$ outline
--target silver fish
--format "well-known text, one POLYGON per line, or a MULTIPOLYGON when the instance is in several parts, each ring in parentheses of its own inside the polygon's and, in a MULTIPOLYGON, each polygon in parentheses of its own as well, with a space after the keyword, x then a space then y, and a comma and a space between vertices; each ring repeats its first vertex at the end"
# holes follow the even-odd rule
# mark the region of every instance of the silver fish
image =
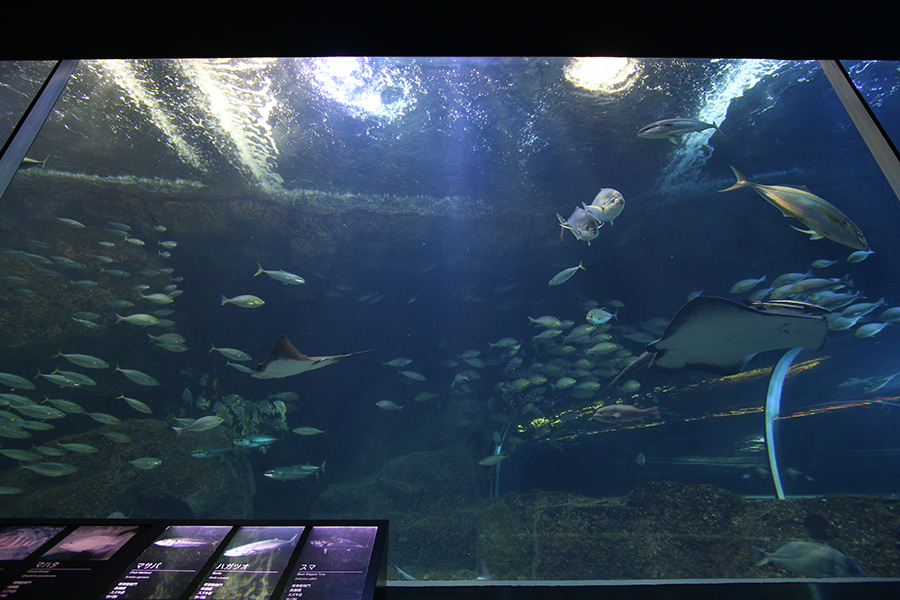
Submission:
POLYGON ((849 557, 841 552, 824 544, 811 542, 789 542, 776 545, 773 552, 766 552, 753 547, 759 558, 758 567, 772 562, 786 569, 808 577, 865 577, 866 575, 862 568, 849 557))
POLYGON ((97 412, 88 412, 87 415, 92 419, 98 422, 109 425, 118 425, 122 423, 120 419, 114 416, 105 413, 97 412))
POLYGON ((618 191, 611 188, 603 188, 595 197, 590 206, 582 203, 582 207, 593 217, 600 222, 608 222, 612 224, 615 218, 619 216, 624 208, 624 196, 618 191))
POLYGON ((120 372, 131 381, 140 385, 149 386, 155 386, 160 385, 160 382, 143 372, 132 369, 122 369, 117 364, 114 372, 120 372))
POLYGON ((425 376, 415 371, 408 370, 399 371, 399 373, 405 377, 414 381, 418 381, 420 382, 428 380, 425 376))
POLYGON ((214 415, 210 415, 195 420, 187 426, 181 427, 171 427, 174 431, 175 429, 177 436, 184 432, 192 432, 205 431, 216 427, 221 424, 224 420, 220 417, 214 415))
POLYGON ((0 449, 0 454, 12 459, 27 462, 33 461, 41 459, 43 455, 37 452, 19 449, 0 449))
POLYGON ((152 409, 146 404, 136 399, 130 398, 121 394, 116 399, 122 399, 134 409, 145 414, 152 414, 152 409))
POLYGON ((254 295, 240 295, 229 299, 222 295, 221 296, 221 305, 231 304, 245 308, 256 308, 265 304, 264 300, 254 295))
POLYGON ((62 217, 57 217, 57 220, 61 222, 67 226, 76 229, 84 229, 85 225, 78 221, 73 219, 62 217))
POLYGON ((720 191, 725 192, 747 187, 751 187, 771 204, 779 209, 785 217, 793 217, 810 229, 797 231, 810 234, 812 240, 825 238, 858 250, 869 250, 869 244, 861 231, 849 218, 828 202, 804 189, 781 185, 768 186, 750 182, 742 172, 731 166, 736 179, 735 185, 720 191))
POLYGON ((869 255, 874 253, 873 251, 861 250, 862 251, 857 251, 850 254, 847 259, 847 262, 853 263, 857 263, 862 261, 866 259, 869 255))
POLYGON ((239 361, 248 361, 252 359, 250 355, 240 350, 232 348, 218 348, 211 344, 210 353, 216 351, 229 359, 239 361))
POLYGON ((389 400, 383 400, 375 403, 380 409, 387 411, 398 411, 402 410, 403 406, 400 406, 389 400))
POLYGON ((549 281, 548 286, 556 286, 566 282, 574 275, 577 270, 586 270, 580 262, 577 266, 568 268, 558 273, 549 281))
POLYGON ((305 280, 301 276, 282 270, 264 270, 258 261, 258 269, 254 276, 254 277, 264 273, 274 280, 278 281, 286 285, 290 284, 293 285, 305 284, 305 280))
POLYGON ((64 377, 74 382, 78 385, 94 386, 96 383, 93 379, 81 373, 56 369, 55 373, 64 377))
POLYGON ((889 323, 870 323, 859 327, 853 334, 857 337, 871 337, 875 335, 885 328, 889 323))
MULTIPOLYGON (((576 208, 568 219, 563 219, 563 217, 557 213, 560 226, 563 230, 570 230, 578 241, 586 241, 590 246, 590 241, 596 238, 599 234, 599 228, 603 225, 582 208, 576 208)), ((561 239, 564 233, 561 232, 561 239)))
POLYGON ((160 293, 148 294, 150 295, 139 294, 140 297, 153 303, 163 305, 172 303, 173 299, 169 294, 160 293))
POLYGON ((109 364, 99 358, 84 354, 65 354, 60 351, 53 358, 60 357, 65 358, 72 363, 85 368, 98 369, 104 369, 109 367, 109 364))
POLYGON ((65 417, 65 413, 51 406, 41 405, 24 405, 20 406, 12 406, 13 409, 28 417, 36 419, 57 419, 65 417))
POLYGON ((314 475, 316 473, 306 471, 298 466, 293 466, 289 467, 277 467, 264 472, 264 476, 271 479, 282 481, 288 481, 301 480, 314 475))
POLYGON ((149 470, 157 467, 162 464, 162 460, 158 458, 154 457, 144 457, 128 461, 136 467, 143 470, 149 470))
POLYGON ((18 375, 0 372, 0 383, 11 388, 20 389, 27 389, 31 390, 35 389, 34 383, 18 375))
POLYGON ((152 315, 141 313, 129 315, 124 317, 116 313, 116 324, 123 321, 135 325, 145 327, 159 324, 159 319, 152 315))
POLYGON ((86 444, 78 443, 58 443, 59 446, 73 452, 81 454, 91 454, 96 453, 99 451, 96 447, 86 444))
POLYGON ((666 119, 651 123, 641 128, 637 133, 637 137, 644 139, 668 139, 672 144, 677 144, 680 136, 693 132, 703 131, 707 129, 713 128, 725 137, 727 137, 716 124, 706 123, 695 119, 679 118, 666 119))
POLYGON ((254 448, 267 446, 279 440, 279 438, 265 434, 251 434, 244 437, 234 439, 233 442, 236 446, 250 448, 254 448))
POLYGON ((44 462, 28 465, 24 465, 23 468, 28 469, 45 476, 54 477, 67 475, 75 472, 77 468, 71 465, 61 463, 49 462, 44 462))
POLYGON ((739 281, 730 288, 730 294, 739 294, 747 292, 766 280, 766 276, 765 275, 757 279, 746 279, 739 281))
POLYGON ((412 363, 414 360, 407 358, 398 358, 387 362, 383 362, 382 365, 389 366, 397 368, 402 368, 412 363))
POLYGON ((593 325, 601 325, 616 317, 616 314, 610 313, 604 309, 594 308, 589 311, 586 316, 586 320, 593 325))

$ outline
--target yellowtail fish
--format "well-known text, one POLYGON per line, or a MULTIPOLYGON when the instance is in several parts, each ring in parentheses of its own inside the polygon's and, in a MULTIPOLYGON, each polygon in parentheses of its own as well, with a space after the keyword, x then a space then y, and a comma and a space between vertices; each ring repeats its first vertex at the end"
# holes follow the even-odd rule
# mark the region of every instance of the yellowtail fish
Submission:
MULTIPOLYGON (((150 295, 139 294, 141 298, 160 305, 173 303, 173 299, 170 295, 161 293, 148 294, 150 295)), ((112 272, 112 270, 107 270, 107 272, 112 272)))
POLYGON ((116 399, 123 399, 130 406, 134 409, 140 412, 147 414, 152 414, 152 409, 145 403, 135 399, 127 397, 121 394, 116 399))
POLYGON ((229 299, 222 295, 221 296, 221 305, 231 304, 245 308, 256 308, 265 304, 264 300, 254 295, 240 295, 229 299))
POLYGON ((156 379, 140 371, 132 369, 121 369, 117 363, 115 370, 115 372, 120 372, 131 381, 140 385, 149 386, 156 386, 161 384, 156 379))
POLYGON ((37 452, 19 449, 1 449, 0 454, 6 456, 14 460, 29 462, 41 459, 43 455, 37 452))
POLYGON ((586 270, 580 261, 579 265, 565 269, 554 276, 549 282, 548 286, 556 286, 566 282, 574 275, 577 270, 586 270))
POLYGON ((63 448, 72 452, 83 454, 88 454, 97 453, 98 449, 95 447, 87 444, 77 443, 59 443, 58 445, 63 448))
POLYGON ((402 410, 403 406, 398 405, 393 402, 389 400, 383 400, 375 403, 380 409, 387 411, 398 411, 402 410))
POLYGON ((733 166, 730 166, 736 178, 735 185, 720 191, 725 192, 746 187, 750 187, 782 212, 783 216, 797 219, 809 229, 805 230, 794 228, 803 233, 808 233, 813 240, 825 238, 858 250, 869 250, 869 244, 860 229, 847 217, 831 204, 819 197, 801 188, 780 185, 770 186, 750 182, 743 173, 733 166))
POLYGON ((61 357, 65 358, 72 363, 85 368, 98 369, 104 369, 109 367, 109 364, 99 358, 84 354, 66 354, 61 352, 61 349, 53 358, 61 357))
POLYGON ((428 380, 425 376, 417 372, 409 370, 399 371, 399 374, 405 377, 414 381, 418 381, 420 382, 428 380))
POLYGON ((36 419, 57 419, 65 417, 65 413, 51 406, 41 405, 25 405, 21 406, 12 406, 13 409, 28 417, 36 419))
POLYGON ((0 373, 0 384, 13 388, 20 389, 27 389, 32 390, 36 388, 33 383, 21 376, 8 373, 0 373))
POLYGON ((78 221, 73 219, 62 217, 57 217, 57 220, 61 222, 67 226, 74 229, 84 229, 85 225, 78 221))
POLYGON ((325 431, 318 429, 314 427, 305 426, 292 429, 293 433, 303 436, 312 436, 316 435, 325 434, 325 431))
POLYGON ((240 350, 232 348, 218 348, 211 344, 210 353, 216 351, 229 359, 239 361, 249 361, 253 358, 248 354, 240 350))
POLYGON ((46 163, 50 156, 49 154, 43 161, 40 161, 26 157, 25 156, 16 171, 31 169, 40 166, 40 170, 43 170, 46 163))
POLYGON ((154 457, 144 457, 128 461, 136 467, 143 470, 149 470, 157 467, 162 464, 162 460, 158 458, 154 457))
POLYGON ((122 423, 122 421, 116 417, 105 413, 97 412, 88 412, 87 415, 94 420, 101 423, 109 425, 118 425, 122 423))
POLYGON ((402 368, 412 363, 414 360, 407 358, 399 358, 386 362, 381 363, 386 366, 389 366, 397 368, 402 368))
POLYGON ((54 477, 67 475, 75 472, 77 468, 67 464, 51 462, 44 462, 30 465, 24 465, 23 468, 28 469, 45 476, 54 477))
POLYGON ((184 432, 191 432, 206 431, 214 428, 221 424, 224 420, 222 418, 215 415, 210 415, 195 420, 186 426, 178 427, 171 427, 175 431, 177 436, 184 432))
POLYGON ((857 263, 862 261, 866 259, 869 255, 875 253, 872 251, 857 251, 850 254, 847 259, 847 262, 853 263, 857 263))
POLYGON ((145 327, 159 324, 159 319, 152 315, 141 313, 129 315, 124 317, 116 313, 116 324, 123 321, 135 325, 145 327))

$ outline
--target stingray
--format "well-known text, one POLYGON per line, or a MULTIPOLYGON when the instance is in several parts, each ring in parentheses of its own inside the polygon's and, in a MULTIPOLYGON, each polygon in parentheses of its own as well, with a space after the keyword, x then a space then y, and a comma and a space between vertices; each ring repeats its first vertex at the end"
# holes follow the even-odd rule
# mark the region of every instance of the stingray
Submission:
POLYGON ((661 338, 647 345, 645 352, 626 367, 607 388, 611 388, 619 379, 646 364, 665 372, 676 372, 688 368, 725 375, 738 374, 756 354, 771 350, 799 347, 815 350, 821 349, 826 341, 828 329, 824 316, 831 311, 812 304, 785 300, 745 303, 712 296, 698 296, 679 310, 666 328, 661 338))
POLYGON ((258 364, 251 376, 260 379, 282 378, 291 376, 333 364, 342 358, 370 352, 372 349, 353 353, 314 357, 307 356, 296 350, 285 335, 281 335, 277 339, 265 362, 258 364))

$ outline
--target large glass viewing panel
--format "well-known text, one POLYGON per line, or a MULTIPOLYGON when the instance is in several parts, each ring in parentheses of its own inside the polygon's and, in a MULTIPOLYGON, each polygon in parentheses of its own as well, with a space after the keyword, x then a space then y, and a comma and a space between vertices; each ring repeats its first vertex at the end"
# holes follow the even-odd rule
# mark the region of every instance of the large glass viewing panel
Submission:
POLYGON ((900 61, 850 60, 842 60, 842 65, 878 120, 892 140, 900 140, 900 96, 896 89, 900 75, 900 61))
MULTIPOLYGON (((13 131, 20 117, 26 110, 50 72, 53 63, 49 61, 2 61, 0 65, 0 148, 6 143, 13 131)), ((42 165, 37 164, 38 169, 42 165)))
MULTIPOLYGON (((390 577, 424 580, 582 580, 900 576, 896 493, 900 472, 898 228, 900 205, 816 61, 522 58, 342 58, 82 61, 27 156, 46 165, 19 170, 0 202, 0 378, 2 382, 0 515, 17 517, 304 518, 390 519, 390 577)), ((885 105, 897 103, 897 71, 881 91, 885 105)))

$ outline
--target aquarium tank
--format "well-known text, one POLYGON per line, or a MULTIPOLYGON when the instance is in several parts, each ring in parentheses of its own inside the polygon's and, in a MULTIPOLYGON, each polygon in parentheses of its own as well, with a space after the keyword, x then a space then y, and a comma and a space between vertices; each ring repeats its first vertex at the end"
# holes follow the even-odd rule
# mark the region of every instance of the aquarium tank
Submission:
POLYGON ((440 582, 900 578, 900 213, 897 154, 890 140, 900 135, 900 75, 897 62, 741 59, 346 57, 26 61, 0 62, 3 195, 0 202, 0 516, 5 518, 388 519, 388 572, 394 586, 440 582))

